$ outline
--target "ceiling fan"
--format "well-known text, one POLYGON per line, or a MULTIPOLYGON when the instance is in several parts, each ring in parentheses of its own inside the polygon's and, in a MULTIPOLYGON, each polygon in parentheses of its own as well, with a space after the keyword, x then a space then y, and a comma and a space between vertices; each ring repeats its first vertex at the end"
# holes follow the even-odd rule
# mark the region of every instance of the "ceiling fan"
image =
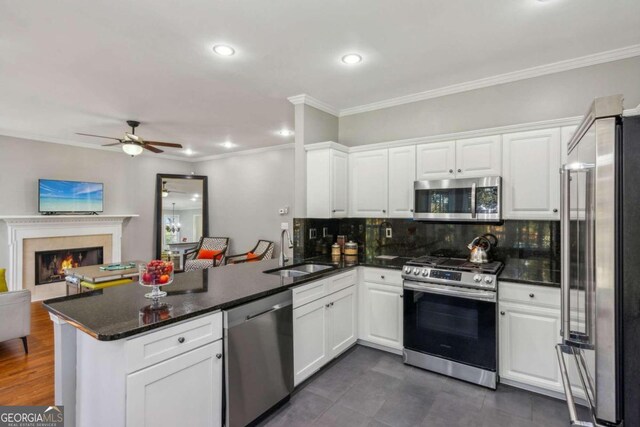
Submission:
POLYGON ((161 153, 164 151, 154 146, 170 147, 173 148, 182 148, 182 144, 153 141, 147 141, 135 134, 135 130, 140 124, 140 122, 132 120, 127 120, 127 124, 131 127, 131 133, 125 133, 123 138, 119 138, 81 133, 75 133, 78 135, 110 139, 118 141, 117 143, 105 144, 102 146, 113 146, 122 144, 122 148, 125 153, 133 157, 142 153, 144 148, 155 153, 161 153))
POLYGON ((185 194, 187 193, 181 191, 171 190, 167 187, 167 181, 163 181, 162 184, 162 192, 161 190, 162 196, 163 198, 168 197, 170 193, 174 193, 185 194))

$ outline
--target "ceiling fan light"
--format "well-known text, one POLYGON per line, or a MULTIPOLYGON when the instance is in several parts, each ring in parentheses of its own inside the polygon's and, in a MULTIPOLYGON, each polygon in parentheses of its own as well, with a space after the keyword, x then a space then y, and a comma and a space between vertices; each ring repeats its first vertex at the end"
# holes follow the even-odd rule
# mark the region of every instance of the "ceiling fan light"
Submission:
POLYGON ((133 157, 139 155, 143 152, 143 148, 140 145, 132 143, 122 144, 122 148, 125 153, 133 157))
POLYGON ((169 193, 168 191, 164 190, 162 190, 162 197, 164 198, 168 197, 169 193))

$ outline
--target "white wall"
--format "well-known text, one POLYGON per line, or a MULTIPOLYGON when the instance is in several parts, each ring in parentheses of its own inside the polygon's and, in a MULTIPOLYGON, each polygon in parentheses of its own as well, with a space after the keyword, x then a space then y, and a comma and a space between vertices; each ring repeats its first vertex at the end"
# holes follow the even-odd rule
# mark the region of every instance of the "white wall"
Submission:
POLYGON ((628 59, 500 85, 353 115, 341 117, 339 121, 339 143, 351 146, 451 133, 583 115, 594 97, 621 94, 625 95, 625 108, 634 108, 640 104, 640 57, 628 59))
POLYGON ((251 154, 239 155, 197 163, 196 168, 198 174, 208 176, 209 187, 210 235, 231 238, 229 254, 245 252, 253 248, 258 239, 264 239, 276 242, 276 248, 279 248, 280 222, 289 222, 291 232, 293 227, 292 221, 294 161, 294 150, 290 148, 251 154), (290 208, 289 215, 279 216, 278 209, 286 206, 290 208))
MULTIPOLYGON (((44 178, 104 182, 104 214, 120 214, 124 213, 139 214, 139 218, 130 219, 125 225, 123 232, 123 259, 151 259, 155 256, 154 231, 155 182, 157 173, 189 174, 195 168, 193 163, 162 159, 151 155, 144 155, 132 158, 119 151, 113 152, 0 136, 0 214, 7 215, 36 214, 38 209, 37 202, 37 178, 44 178)), ((8 250, 6 224, 0 220, 0 267, 6 267, 8 263, 8 250)))

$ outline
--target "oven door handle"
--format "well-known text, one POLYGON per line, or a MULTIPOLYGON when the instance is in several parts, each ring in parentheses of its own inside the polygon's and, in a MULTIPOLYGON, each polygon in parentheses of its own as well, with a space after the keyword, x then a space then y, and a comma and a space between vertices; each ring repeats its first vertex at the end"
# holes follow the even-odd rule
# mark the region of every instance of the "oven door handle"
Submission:
POLYGON ((408 281, 404 281, 403 288, 414 291, 462 298, 490 302, 496 302, 496 292, 491 291, 473 290, 463 290, 463 288, 441 285, 436 285, 425 283, 421 283, 408 281))

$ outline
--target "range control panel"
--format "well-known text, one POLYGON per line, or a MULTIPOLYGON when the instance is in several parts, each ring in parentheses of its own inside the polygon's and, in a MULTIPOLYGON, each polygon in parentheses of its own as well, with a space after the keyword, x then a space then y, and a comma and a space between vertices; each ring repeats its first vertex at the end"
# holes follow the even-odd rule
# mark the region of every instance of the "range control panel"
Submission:
POLYGON ((449 271, 432 269, 430 272, 429 277, 439 279, 455 281, 461 281, 462 275, 462 273, 458 272, 449 271))

